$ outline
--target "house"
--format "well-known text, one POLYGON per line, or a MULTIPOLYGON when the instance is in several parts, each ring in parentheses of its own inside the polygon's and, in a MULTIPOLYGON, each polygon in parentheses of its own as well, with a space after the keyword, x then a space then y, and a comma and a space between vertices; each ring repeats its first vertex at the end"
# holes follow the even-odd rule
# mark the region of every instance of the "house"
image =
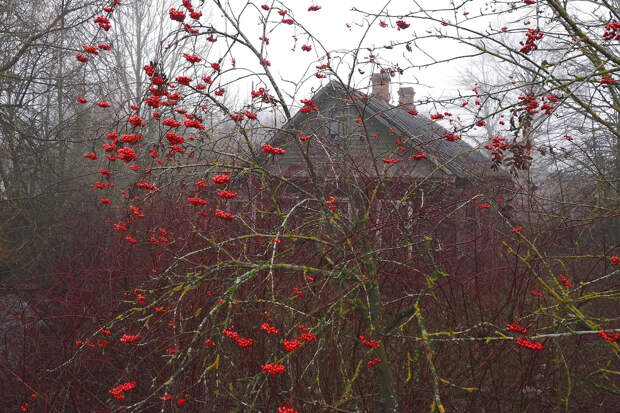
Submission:
MULTIPOLYGON (((263 166, 276 181, 285 180, 292 187, 316 196, 334 197, 339 210, 348 208, 351 225, 361 218, 366 207, 376 228, 385 228, 381 234, 377 233, 380 244, 392 245, 395 234, 411 233, 410 240, 424 233, 435 233, 447 243, 458 247, 454 248, 460 257, 466 255, 469 247, 481 233, 479 229, 490 214, 483 215, 482 210, 490 201, 502 207, 504 186, 510 186, 510 177, 501 170, 493 170, 488 157, 438 124, 429 114, 418 114, 414 101, 414 90, 410 87, 401 87, 398 91, 398 105, 390 104, 390 75, 386 72, 372 74, 372 89, 370 95, 347 87, 334 80, 322 88, 311 99, 302 101, 304 106, 266 145, 276 149, 276 153, 265 154, 263 166), (358 202, 357 214, 351 213, 351 202, 358 202), (392 226, 391 222, 400 222, 396 227, 392 226)), ((284 201, 288 196, 291 205, 300 199, 298 192, 290 189, 278 195, 284 201)))

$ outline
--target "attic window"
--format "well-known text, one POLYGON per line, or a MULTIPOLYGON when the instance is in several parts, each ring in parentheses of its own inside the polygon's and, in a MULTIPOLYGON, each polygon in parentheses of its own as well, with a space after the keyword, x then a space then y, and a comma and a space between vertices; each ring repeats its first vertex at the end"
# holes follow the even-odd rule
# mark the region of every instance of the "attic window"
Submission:
POLYGON ((341 122, 335 119, 330 119, 327 123, 327 133, 326 133, 330 138, 334 138, 341 134, 341 122))
POLYGON ((349 111, 347 107, 338 106, 334 106, 329 109, 328 114, 324 121, 325 135, 331 138, 340 137, 345 136, 348 131, 348 124, 352 121, 350 117, 349 111))

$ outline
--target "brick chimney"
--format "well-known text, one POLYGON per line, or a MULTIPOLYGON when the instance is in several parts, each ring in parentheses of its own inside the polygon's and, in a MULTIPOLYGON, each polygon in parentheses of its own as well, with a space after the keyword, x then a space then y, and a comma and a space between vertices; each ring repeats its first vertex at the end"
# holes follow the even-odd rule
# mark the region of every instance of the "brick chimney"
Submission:
POLYGON ((373 73, 371 77, 372 85, 372 89, 371 96, 378 98, 389 104, 390 99, 390 75, 388 71, 381 73, 373 73))
POLYGON ((398 92, 399 96, 399 105, 406 110, 411 110, 415 111, 416 109, 414 102, 414 98, 415 94, 413 87, 401 87, 398 92))

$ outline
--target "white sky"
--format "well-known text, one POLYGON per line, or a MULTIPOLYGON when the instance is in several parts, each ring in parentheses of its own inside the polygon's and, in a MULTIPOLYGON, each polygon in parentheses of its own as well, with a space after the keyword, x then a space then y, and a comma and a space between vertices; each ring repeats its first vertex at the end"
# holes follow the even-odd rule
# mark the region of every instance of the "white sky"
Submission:
MULTIPOLYGON (((317 38, 328 51, 336 51, 332 56, 341 56, 347 51, 355 49, 368 25, 361 14, 353 11, 354 7, 365 11, 378 12, 387 4, 384 10, 390 13, 406 14, 419 9, 415 4, 427 8, 451 7, 448 1, 423 0, 419 2, 408 0, 377 1, 355 0, 295 0, 285 2, 292 12, 292 16, 317 38), (318 5, 322 7, 319 11, 307 12, 309 5, 318 5)), ((301 79, 309 79, 303 86, 296 100, 310 96, 312 87, 315 91, 328 81, 314 78, 314 65, 325 62, 324 53, 319 44, 312 41, 299 27, 280 24, 269 34, 270 44, 267 48, 267 57, 272 64, 271 70, 283 79, 292 82, 287 89, 291 92, 301 79), (302 44, 310 44, 313 48, 311 52, 301 51, 302 44), (293 35, 297 36, 298 40, 295 51, 291 50, 295 42, 293 35)), ((435 65, 422 69, 407 69, 404 74, 394 78, 393 82, 412 83, 416 91, 416 100, 428 95, 437 98, 455 90, 464 65, 464 60, 450 63, 435 65)), ((377 49, 373 52, 379 62, 396 64, 405 69, 414 64, 430 63, 432 58, 439 60, 465 53, 465 47, 447 39, 428 39, 417 44, 426 50, 427 56, 412 44, 414 52, 407 52, 404 45, 395 46, 393 50, 377 49)), ((428 29, 434 33, 438 30, 455 30, 434 21, 403 17, 412 26, 399 32, 394 23, 397 18, 383 19, 389 26, 381 29, 378 19, 372 26, 364 42, 364 47, 382 47, 393 42, 401 42, 412 38, 414 32, 419 36, 426 35, 428 29)), ((262 9, 247 8, 241 20, 241 26, 249 35, 256 46, 260 45, 259 37, 262 33, 262 26, 258 23, 260 14, 267 15, 262 9)), ((445 18, 453 23, 456 18, 463 19, 463 12, 470 11, 469 18, 480 15, 481 10, 485 10, 483 1, 471 2, 459 9, 459 14, 446 13, 445 18)), ((367 86, 373 65, 362 65, 363 75, 356 71, 352 82, 359 88, 367 86)), ((256 58, 237 49, 233 51, 238 67, 252 65, 256 58)), ((211 13, 214 26, 223 30, 224 24, 219 12, 213 9, 211 13)), ((483 30, 488 25, 489 17, 471 21, 470 26, 483 30)), ((338 67, 338 73, 346 78, 350 69, 350 60, 338 67)), ((280 10, 282 5, 275 1, 252 1, 258 7, 264 3, 280 10)), ((225 45, 224 41, 216 43, 209 59, 217 56, 225 45)), ((234 0, 230 2, 238 13, 247 2, 243 0, 234 0)), ((282 17, 274 9, 270 15, 270 22, 280 21, 282 17)), ((363 61, 367 60, 370 52, 363 47, 358 58, 363 61)), ((393 104, 397 97, 397 86, 392 88, 393 104)), ((334 59, 331 66, 336 67, 339 60, 334 59)), ((230 59, 226 63, 230 69, 230 59)))

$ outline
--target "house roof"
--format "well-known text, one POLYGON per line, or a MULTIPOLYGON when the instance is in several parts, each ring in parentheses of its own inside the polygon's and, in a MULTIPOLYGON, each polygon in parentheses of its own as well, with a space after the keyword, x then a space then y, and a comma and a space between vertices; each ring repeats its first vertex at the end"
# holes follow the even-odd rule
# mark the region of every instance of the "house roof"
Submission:
MULTIPOLYGON (((425 116, 419 115, 411 115, 404 107, 392 105, 376 97, 369 97, 356 89, 349 89, 350 96, 357 97, 357 102, 347 103, 356 105, 359 112, 363 113, 365 119, 373 119, 382 124, 388 131, 391 127, 402 136, 409 138, 412 146, 420 149, 427 153, 429 160, 448 174, 460 178, 477 178, 484 174, 489 173, 489 159, 476 148, 461 140, 452 142, 445 139, 444 135, 447 130, 425 116)), ((347 94, 346 87, 339 82, 333 81, 317 91, 312 100, 320 107, 326 96, 346 101, 347 94)), ((298 112, 282 129, 296 129, 290 125, 294 125, 311 115, 298 112)), ((273 146, 283 141, 283 135, 276 135, 272 141, 273 146)), ((360 147, 359 152, 353 156, 367 156, 368 152, 360 147)))
POLYGON ((370 97, 366 111, 375 116, 378 121, 384 123, 388 126, 398 130, 409 137, 417 144, 425 148, 436 157, 438 162, 446 169, 458 177, 465 177, 472 173, 479 172, 479 168, 484 168, 483 163, 488 164, 488 159, 481 152, 462 140, 451 142, 446 140, 444 136, 447 130, 428 118, 421 115, 411 115, 405 108, 398 106, 392 106, 382 100, 370 97))

